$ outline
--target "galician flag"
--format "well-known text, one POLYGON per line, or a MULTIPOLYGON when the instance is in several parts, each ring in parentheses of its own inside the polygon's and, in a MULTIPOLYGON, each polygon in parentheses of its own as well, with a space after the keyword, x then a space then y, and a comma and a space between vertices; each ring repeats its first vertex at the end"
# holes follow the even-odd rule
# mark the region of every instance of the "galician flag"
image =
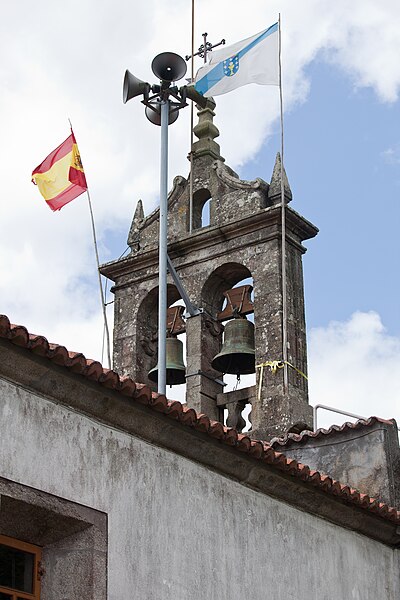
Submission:
POLYGON ((211 52, 211 58, 209 63, 200 68, 196 75, 194 88, 201 94, 206 97, 224 94, 249 83, 255 83, 263 85, 279 85, 279 31, 278 22, 267 29, 253 36, 221 50, 211 52))
POLYGON ((32 173, 32 182, 38 186, 40 192, 46 201, 49 207, 54 211, 60 210, 65 205, 87 190, 86 180, 77 145, 73 132, 70 136, 45 159, 32 173))

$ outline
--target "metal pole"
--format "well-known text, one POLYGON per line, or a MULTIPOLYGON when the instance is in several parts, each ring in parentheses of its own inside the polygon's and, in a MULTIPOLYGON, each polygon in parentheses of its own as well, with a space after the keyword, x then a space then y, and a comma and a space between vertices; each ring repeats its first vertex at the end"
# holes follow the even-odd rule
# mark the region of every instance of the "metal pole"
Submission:
POLYGON ((95 226, 93 212, 89 191, 90 190, 86 189, 91 220, 92 230, 94 245, 98 277, 100 293, 104 323, 104 327, 106 335, 107 348, 108 368, 110 369, 112 368, 109 330, 108 326, 106 310, 105 297, 103 290, 100 271, 100 266, 97 243, 95 226))
POLYGON ((282 274, 282 350, 284 366, 283 370, 284 388, 284 394, 288 394, 288 370, 287 363, 288 359, 287 336, 287 291, 286 268, 286 211, 284 189, 284 137, 283 114, 282 76, 281 57, 281 17, 279 12, 279 79, 280 101, 281 144, 281 220, 281 230, 282 274))
MULTIPOLYGON (((194 103, 192 100, 191 104, 190 127, 190 175, 189 198, 189 233, 192 234, 193 224, 193 183, 194 175, 193 170, 194 166, 193 153, 193 137, 194 115, 194 103)), ((192 12, 191 53, 191 83, 193 83, 194 77, 194 13, 195 7, 194 0, 192 0, 192 12)))
MULTIPOLYGON (((317 410, 322 409, 353 418, 360 420, 361 419, 367 421, 368 417, 363 416, 346 411, 338 409, 322 404, 318 404, 313 407, 314 430, 314 432, 318 430, 317 423, 317 410)), ((400 431, 400 427, 397 427, 398 431, 400 431)))
POLYGON ((160 199, 159 222, 159 303, 158 326, 158 393, 162 394, 166 394, 166 337, 167 315, 167 192, 168 164, 168 133, 169 99, 160 102, 161 106, 161 140, 160 173, 160 199))
POLYGON ((168 269, 171 275, 179 293, 183 301, 184 301, 187 312, 189 315, 191 317, 199 315, 201 311, 191 302, 189 297, 167 253, 167 259, 168 269))
MULTIPOLYGON (((110 337, 107 319, 105 296, 103 290, 100 270, 100 266, 96 232, 93 212, 89 189, 88 190, 88 186, 86 190, 91 222, 92 230, 95 254, 101 301, 104 325, 103 340, 103 346, 104 344, 104 331, 106 335, 108 367, 111 371, 112 365, 110 343, 110 337)), ((69 117, 68 119, 72 135, 74 135, 71 119, 69 117)), ((103 351, 102 356, 103 358, 103 351)))

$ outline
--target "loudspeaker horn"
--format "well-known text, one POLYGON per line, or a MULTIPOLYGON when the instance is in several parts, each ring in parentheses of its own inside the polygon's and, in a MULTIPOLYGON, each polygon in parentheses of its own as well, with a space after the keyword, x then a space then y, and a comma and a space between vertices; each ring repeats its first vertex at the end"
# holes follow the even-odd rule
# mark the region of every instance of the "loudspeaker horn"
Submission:
POLYGON ((125 103, 131 99, 142 94, 146 97, 148 97, 151 88, 150 84, 139 79, 127 70, 126 70, 124 78, 123 87, 123 103, 125 103))
POLYGON ((185 93, 186 94, 186 98, 188 98, 203 108, 205 108, 207 104, 208 99, 201 94, 195 89, 194 85, 188 85, 180 88, 181 93, 185 93))
MULTIPOLYGON (((161 111, 159 107, 155 107, 155 109, 153 109, 148 106, 146 106, 145 110, 145 114, 149 121, 156 125, 161 125, 161 111)), ((175 109, 175 111, 170 105, 170 109, 168 119, 168 126, 176 121, 179 115, 179 111, 175 109)))
POLYGON ((179 80, 186 74, 187 68, 186 63, 182 57, 172 52, 165 52, 158 55, 153 59, 151 67, 154 74, 161 80, 167 82, 171 82, 179 80))

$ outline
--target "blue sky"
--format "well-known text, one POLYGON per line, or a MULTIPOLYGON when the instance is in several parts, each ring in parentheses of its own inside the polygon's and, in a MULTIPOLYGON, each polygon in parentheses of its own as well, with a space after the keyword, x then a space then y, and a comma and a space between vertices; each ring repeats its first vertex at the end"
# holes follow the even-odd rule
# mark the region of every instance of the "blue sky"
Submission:
MULTIPOLYGON (((370 88, 355 88, 351 78, 337 67, 319 58, 306 68, 306 75, 310 82, 310 90, 306 101, 285 114, 285 166, 294 197, 292 207, 319 227, 321 233, 306 244, 309 249, 304 258, 308 327, 320 327, 331 320, 345 320, 353 310, 378 311, 385 326, 395 335, 400 335, 399 279, 398 274, 400 212, 400 148, 399 143, 400 103, 381 102, 370 88)), ((276 133, 268 139, 255 159, 244 166, 242 173, 245 178, 253 178, 265 172, 264 177, 268 177, 273 151, 280 146, 279 128, 276 133)))
MULTIPOLYGON (((228 45, 270 26, 282 13, 285 120, 285 165, 294 196, 292 207, 320 228, 319 236, 307 243, 304 265, 308 334, 311 403, 333 404, 362 415, 400 416, 400 348, 398 258, 400 167, 399 95, 400 83, 400 6, 396 0, 353 0, 351 12, 346 1, 309 0, 227 1, 196 0, 196 46, 202 42, 201 34, 206 30, 214 43, 225 36, 228 45)), ((71 0, 67 11, 63 2, 44 0, 34 6, 29 0, 4 6, 0 34, 0 70, 3 86, 0 102, 2 201, 0 205, 0 311, 37 333, 98 360, 101 356, 102 327, 89 217, 84 195, 53 215, 29 180, 32 169, 69 135, 68 116, 72 120, 90 186, 100 246, 101 261, 116 259, 123 251, 137 200, 141 197, 147 214, 158 204, 159 130, 145 119, 140 101, 122 105, 122 80, 126 67, 143 80, 153 81, 150 62, 157 53, 170 50, 185 56, 190 50, 190 1, 149 0, 145 5, 120 0, 101 2, 71 0)), ((279 146, 278 99, 277 88, 250 85, 217 98, 217 117, 222 155, 244 180, 259 177, 269 180, 279 146)), ((170 183, 176 174, 188 175, 189 108, 185 110, 170 130, 170 183)))

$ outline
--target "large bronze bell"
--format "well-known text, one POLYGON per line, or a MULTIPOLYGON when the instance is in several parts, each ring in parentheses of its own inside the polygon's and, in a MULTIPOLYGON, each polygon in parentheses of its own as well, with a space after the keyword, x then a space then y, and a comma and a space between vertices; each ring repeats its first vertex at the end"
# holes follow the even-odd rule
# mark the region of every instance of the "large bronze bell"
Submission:
MULTIPOLYGON (((185 383, 185 366, 183 360, 183 343, 175 337, 168 337, 166 340, 166 384, 171 386, 185 383)), ((158 364, 148 372, 148 378, 153 382, 158 383, 158 364)))
POLYGON ((245 318, 236 318, 226 323, 224 333, 224 342, 220 353, 215 356, 212 362, 212 367, 218 372, 237 375, 242 375, 255 373, 255 353, 254 324, 245 318))

